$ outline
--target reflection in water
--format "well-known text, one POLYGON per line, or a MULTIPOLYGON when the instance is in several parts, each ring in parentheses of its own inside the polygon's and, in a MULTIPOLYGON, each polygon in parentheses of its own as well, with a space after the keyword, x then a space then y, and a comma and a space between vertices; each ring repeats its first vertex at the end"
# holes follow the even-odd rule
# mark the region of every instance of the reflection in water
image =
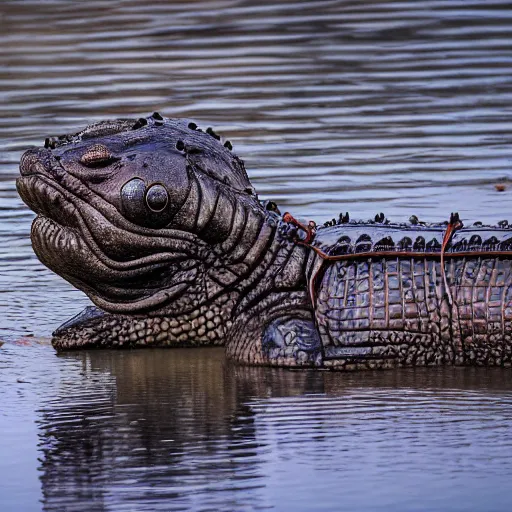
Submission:
MULTIPOLYGON (((60 356, 64 358, 76 358, 82 365, 81 380, 61 383, 57 396, 43 407, 41 425, 41 448, 44 454, 42 483, 46 507, 53 508, 78 501, 96 503, 98 507, 123 495, 126 500, 138 503, 147 501, 148 510, 158 506, 151 500, 158 499, 163 510, 169 510, 169 498, 174 506, 190 506, 197 499, 216 502, 219 498, 210 496, 213 491, 233 491, 233 496, 224 503, 226 510, 236 510, 256 500, 262 501, 257 490, 264 485, 258 466, 266 445, 255 438, 254 413, 247 402, 252 395, 264 396, 268 393, 292 394, 304 388, 308 375, 244 368, 226 367, 222 349, 115 352, 88 352, 60 356)), ((322 379, 317 375, 315 379, 319 386, 322 379)))
POLYGON ((56 510, 87 502, 92 510, 105 508, 147 510, 244 510, 250 507, 307 510, 315 503, 315 510, 332 510, 336 502, 366 510, 387 509, 392 503, 395 510, 407 510, 436 489, 437 494, 427 500, 434 507, 437 497, 458 504, 450 510, 462 510, 469 505, 484 510, 503 509, 512 492, 505 483, 512 471, 512 460, 506 454, 512 447, 512 383, 508 383, 509 370, 435 369, 343 375, 316 371, 291 371, 233 366, 226 362, 221 349, 189 350, 184 349, 119 352, 94 351, 61 355, 58 359, 79 362, 73 375, 64 375, 56 387, 54 397, 42 403, 39 420, 42 481, 45 510, 56 510), (489 497, 483 490, 492 488, 492 508, 483 507, 489 497))

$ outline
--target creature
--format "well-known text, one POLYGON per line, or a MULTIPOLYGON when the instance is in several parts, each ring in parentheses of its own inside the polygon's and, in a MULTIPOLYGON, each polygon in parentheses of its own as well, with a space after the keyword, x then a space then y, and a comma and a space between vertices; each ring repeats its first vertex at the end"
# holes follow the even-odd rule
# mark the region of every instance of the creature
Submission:
POLYGON ((505 221, 494 227, 479 225, 465 227, 456 213, 444 224, 424 224, 413 216, 408 224, 392 224, 380 213, 371 222, 351 221, 347 213, 317 228, 314 222, 304 223, 280 211, 273 201, 260 202, 242 162, 211 128, 201 131, 194 123, 164 118, 156 112, 148 118, 114 120, 94 124, 78 133, 45 140, 45 147, 28 150, 22 157, 17 187, 24 202, 37 213, 31 232, 33 248, 42 262, 90 297, 94 304, 56 330, 51 343, 58 350, 84 348, 225 345, 229 357, 245 364, 342 369, 353 369, 442 364, 511 366, 512 360, 512 230, 505 221))

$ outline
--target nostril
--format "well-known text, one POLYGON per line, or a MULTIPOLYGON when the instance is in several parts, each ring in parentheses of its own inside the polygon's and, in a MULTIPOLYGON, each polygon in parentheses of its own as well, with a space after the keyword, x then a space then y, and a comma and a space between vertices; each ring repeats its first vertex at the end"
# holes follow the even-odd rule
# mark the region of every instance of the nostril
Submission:
POLYGON ((32 155, 30 150, 23 153, 20 160, 20 170, 23 171, 23 170, 27 170, 30 165, 31 161, 33 160, 32 155))
POLYGON ((45 168, 43 162, 47 162, 50 152, 39 148, 35 148, 26 151, 20 158, 20 171, 22 175, 28 175, 40 172, 45 168))

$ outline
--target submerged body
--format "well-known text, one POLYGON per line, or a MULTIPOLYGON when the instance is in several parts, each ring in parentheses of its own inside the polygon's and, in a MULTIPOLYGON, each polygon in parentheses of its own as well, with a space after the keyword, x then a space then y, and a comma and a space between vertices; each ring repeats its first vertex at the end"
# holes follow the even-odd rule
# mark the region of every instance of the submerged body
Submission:
POLYGON ((43 263, 89 295, 95 304, 54 332, 53 344, 57 350, 80 348, 225 344, 229 357, 244 363, 296 367, 307 366, 344 369, 443 364, 511 365, 512 317, 512 231, 505 223, 498 227, 460 227, 450 232, 451 225, 389 224, 383 217, 369 223, 349 222, 347 216, 306 235, 281 216, 274 203, 260 203, 241 162, 210 128, 202 133, 195 124, 154 115, 146 119, 109 121, 91 126, 76 134, 46 141, 45 148, 30 150, 23 155, 17 187, 22 198, 38 215, 33 224, 32 239, 35 252, 43 263))

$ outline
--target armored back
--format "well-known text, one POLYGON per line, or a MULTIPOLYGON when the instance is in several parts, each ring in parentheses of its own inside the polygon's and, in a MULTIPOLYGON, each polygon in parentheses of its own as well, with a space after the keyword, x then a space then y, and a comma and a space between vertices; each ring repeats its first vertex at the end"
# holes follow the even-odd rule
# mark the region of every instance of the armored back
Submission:
POLYGON ((318 330, 321 336, 325 366, 340 366, 346 368, 377 368, 415 365, 466 364, 509 365, 512 357, 512 274, 511 233, 507 228, 476 227, 458 230, 445 245, 443 254, 446 225, 430 226, 352 224, 320 228, 311 246, 313 250, 308 263, 308 276, 318 330))

